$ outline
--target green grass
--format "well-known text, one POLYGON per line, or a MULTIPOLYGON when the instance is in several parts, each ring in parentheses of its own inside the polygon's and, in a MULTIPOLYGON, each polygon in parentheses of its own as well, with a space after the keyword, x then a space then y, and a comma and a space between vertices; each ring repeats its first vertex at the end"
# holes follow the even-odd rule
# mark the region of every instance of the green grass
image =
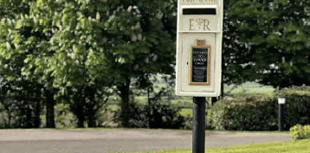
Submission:
POLYGON ((271 86, 264 86, 260 84, 252 82, 246 82, 236 87, 233 85, 225 85, 224 90, 225 88, 225 94, 236 95, 244 94, 249 95, 263 95, 272 96, 274 95, 274 91, 275 89, 271 86), (231 91, 230 93, 227 91, 231 91))
MULTIPOLYGON (((210 149, 206 149, 205 153, 310 153, 310 140, 302 140, 300 141, 283 142, 281 143, 278 142, 274 143, 265 143, 259 144, 245 145, 229 147, 221 148, 210 149)), ((190 153, 193 151, 189 150, 166 150, 168 151, 156 152, 157 153, 190 153)), ((147 152, 150 153, 156 153, 154 152, 147 152)))
POLYGON ((193 115, 193 110, 191 109, 183 109, 180 111, 180 115, 184 116, 185 117, 189 116, 192 117, 193 115))
POLYGON ((120 108, 119 107, 118 105, 108 105, 107 108, 108 110, 112 111, 116 111, 120 108))

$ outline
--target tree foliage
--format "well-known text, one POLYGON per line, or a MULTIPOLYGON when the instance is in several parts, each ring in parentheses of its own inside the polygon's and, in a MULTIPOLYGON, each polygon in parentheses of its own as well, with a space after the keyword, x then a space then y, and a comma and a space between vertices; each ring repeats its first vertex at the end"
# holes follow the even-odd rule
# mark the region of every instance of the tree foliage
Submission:
MULTIPOLYGON (((102 0, 98 1, 86 0, 0 0, 0 78, 1 102, 5 108, 13 103, 24 105, 26 107, 11 107, 15 109, 22 108, 32 110, 26 113, 30 117, 29 112, 38 116, 42 113, 39 108, 45 106, 47 118, 47 127, 54 127, 54 104, 63 102, 70 105, 70 109, 78 119, 78 126, 83 128, 85 121, 90 126, 97 126, 96 119, 97 113, 112 94, 118 95, 120 99, 122 125, 126 127, 129 123, 129 103, 132 99, 134 89, 152 91, 153 82, 151 77, 160 74, 174 75, 175 54, 176 18, 177 0, 158 0, 154 1, 140 0, 102 0), (23 100, 17 99, 24 96, 23 100)), ((295 85, 310 84, 310 51, 310 37, 310 2, 306 0, 274 0, 270 1, 262 0, 226 0, 225 5, 224 32, 223 43, 223 65, 224 83, 231 84, 238 84, 248 81, 258 81, 263 84, 281 88, 295 85)), ((38 125, 38 117, 32 123, 38 125)))
MULTIPOLYGON (((127 1, 121 0, 89 1, 75 0, 71 1, 61 0, 40 0, 36 1, 28 0, 1 0, 1 7, 5 9, 0 12, 2 18, 1 27, 1 63, 2 73, 7 80, 14 81, 20 78, 37 83, 42 89, 42 93, 46 98, 46 104, 47 108, 54 108, 56 97, 71 104, 72 110, 79 119, 79 126, 84 126, 84 120, 90 121, 95 115, 88 112, 96 112, 113 90, 121 97, 124 116, 128 113, 129 99, 132 87, 145 88, 151 85, 148 76, 152 74, 162 73, 173 74, 173 65, 175 50, 175 2, 170 0, 148 1, 127 1)), ((54 110, 48 109, 47 114, 52 113, 54 110)), ((124 122, 128 121, 127 117, 124 122)))
POLYGON ((310 45, 310 25, 309 21, 310 17, 310 2, 306 0, 275 0, 271 1, 261 0, 252 1, 248 0, 239 0, 237 1, 226 1, 225 25, 224 52, 224 58, 225 64, 224 66, 225 82, 230 83, 240 83, 246 81, 258 81, 263 84, 281 88, 294 85, 310 84, 310 51, 309 53, 310 45))

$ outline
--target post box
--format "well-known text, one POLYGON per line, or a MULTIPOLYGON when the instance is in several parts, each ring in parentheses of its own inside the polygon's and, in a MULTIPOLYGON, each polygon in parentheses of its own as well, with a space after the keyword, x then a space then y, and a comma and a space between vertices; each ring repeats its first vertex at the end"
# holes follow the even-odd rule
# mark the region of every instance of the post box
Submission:
POLYGON ((222 71, 221 73, 222 53, 222 39, 223 17, 223 0, 178 0, 178 7, 177 40, 176 69, 176 95, 184 96, 207 97, 216 97, 220 95, 221 87, 221 79, 222 71))

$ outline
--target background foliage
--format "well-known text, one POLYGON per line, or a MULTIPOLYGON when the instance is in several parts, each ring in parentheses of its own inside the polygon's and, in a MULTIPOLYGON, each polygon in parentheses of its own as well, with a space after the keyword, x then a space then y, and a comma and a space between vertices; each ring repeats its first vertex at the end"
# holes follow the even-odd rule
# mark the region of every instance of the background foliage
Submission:
MULTIPOLYGON (((180 99, 173 95, 175 57, 176 17, 177 0, 158 0, 154 1, 138 0, 105 0, 101 1, 65 0, 0 0, 0 127, 4 128, 61 127, 89 127, 104 126, 106 122, 110 122, 111 114, 118 109, 116 126, 131 127, 170 127, 175 128, 184 126, 184 117, 179 115, 180 108, 162 102, 174 102, 180 99), (108 109, 107 103, 117 103, 116 108, 108 109), (140 98, 146 106, 134 103, 140 98)), ((293 86, 310 85, 310 13, 310 2, 306 0, 255 0, 225 0, 224 32, 223 39, 223 84, 236 86, 245 82, 252 81, 280 89, 293 86)), ((251 97, 246 96, 222 100, 212 108, 209 115, 212 119, 211 125, 217 128, 259 130, 274 129, 276 125, 276 113, 277 107, 273 98, 261 96, 251 97), (270 114, 267 118, 261 114, 270 114)), ((287 97, 286 112, 291 112, 287 115, 286 129, 298 123, 303 124, 309 123, 309 102, 309 89, 305 87, 282 90, 272 95, 287 97)), ((185 124, 190 125, 190 116, 185 124)))
MULTIPOLYGON (((253 131, 272 130, 277 130, 278 126, 278 101, 276 97, 258 96, 239 96, 241 97, 226 98, 218 102, 208 110, 208 114, 207 119, 212 128, 218 129, 233 130, 249 130, 253 131)), ((286 102, 284 110, 285 120, 284 125, 284 129, 288 130, 297 124, 305 125, 310 124, 309 118, 310 118, 309 110, 310 108, 310 94, 310 87, 294 87, 292 88, 284 89, 276 92, 276 96, 286 97, 286 102)))
POLYGON ((234 83, 242 83, 246 81, 257 81, 265 85, 270 85, 281 88, 288 87, 293 85, 297 86, 310 84, 309 70, 310 62, 310 39, 310 13, 310 2, 306 0, 273 0, 269 1, 263 0, 225 0, 225 7, 224 29, 223 46, 223 66, 224 82, 229 84, 234 83))

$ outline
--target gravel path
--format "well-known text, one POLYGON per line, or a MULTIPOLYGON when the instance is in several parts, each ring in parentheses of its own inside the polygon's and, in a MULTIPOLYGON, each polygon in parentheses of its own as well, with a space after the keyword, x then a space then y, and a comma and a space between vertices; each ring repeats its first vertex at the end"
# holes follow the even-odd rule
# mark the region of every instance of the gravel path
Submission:
MULTIPOLYGON (((95 153, 118 152, 129 152, 152 151, 157 151, 169 149, 191 149, 191 131, 181 130, 158 130, 136 129, 118 129, 106 130, 102 129, 88 130, 59 130, 41 129, 39 130, 0 130, 0 153, 95 153)), ((206 148, 217 147, 224 147, 233 145, 258 143, 265 142, 275 142, 290 141, 290 137, 288 134, 270 133, 237 132, 214 132, 206 131, 206 148)))

